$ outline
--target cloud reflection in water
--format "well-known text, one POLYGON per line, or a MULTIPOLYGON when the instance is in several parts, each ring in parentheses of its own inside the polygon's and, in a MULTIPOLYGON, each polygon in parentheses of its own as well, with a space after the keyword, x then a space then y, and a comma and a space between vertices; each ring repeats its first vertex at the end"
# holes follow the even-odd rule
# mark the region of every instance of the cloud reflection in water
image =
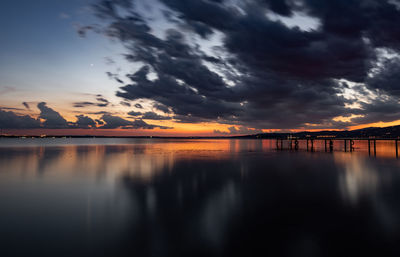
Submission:
POLYGON ((264 140, 128 140, 116 144, 110 139, 97 139, 96 143, 75 145, 51 144, 47 146, 17 146, 0 149, 0 226, 5 233, 0 237, 9 256, 19 256, 29 253, 42 256, 66 255, 83 256, 129 256, 133 254, 140 256, 248 256, 260 252, 277 256, 369 256, 398 254, 396 238, 400 237, 399 226, 400 206, 397 200, 400 190, 399 164, 396 159, 370 157, 362 150, 351 153, 337 152, 332 153, 276 151, 274 141, 264 140), (28 240, 18 241, 22 233, 28 240), (17 244, 25 246, 15 248, 17 244))

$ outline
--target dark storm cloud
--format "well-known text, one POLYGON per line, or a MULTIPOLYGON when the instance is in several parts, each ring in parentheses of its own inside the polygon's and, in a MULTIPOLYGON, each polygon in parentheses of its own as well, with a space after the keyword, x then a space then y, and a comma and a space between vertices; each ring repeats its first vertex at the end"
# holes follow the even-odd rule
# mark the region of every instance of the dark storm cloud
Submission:
POLYGON ((108 129, 114 129, 118 128, 125 129, 152 129, 156 128, 165 129, 170 129, 169 127, 154 125, 149 124, 140 119, 139 119, 132 121, 127 120, 117 116, 109 115, 102 115, 101 119, 105 124, 99 128, 108 129))
POLYGON ((272 11, 278 14, 285 16, 289 16, 293 13, 292 12, 291 8, 288 3, 290 1, 282 0, 261 0, 258 2, 262 3, 262 2, 266 3, 271 10, 272 11))
POLYGON ((376 99, 370 103, 363 103, 362 106, 363 112, 367 112, 368 114, 367 116, 354 118, 352 121, 360 124, 375 122, 389 122, 395 120, 400 120, 400 115, 399 100, 395 98, 391 98, 389 99, 385 98, 383 99, 376 99))
POLYGON ((36 119, 28 115, 21 115, 16 113, 12 111, 6 111, 0 110, 0 128, 15 129, 24 129, 47 128, 68 128, 71 126, 59 113, 48 107, 45 102, 40 102, 37 107, 39 108, 40 112, 38 119, 36 119))
POLYGON ((78 128, 91 128, 96 126, 96 122, 94 120, 87 116, 83 115, 78 115, 76 116, 77 120, 74 125, 78 128))
POLYGON ((18 115, 11 111, 6 111, 0 110, 0 128, 3 129, 29 129, 40 128, 40 121, 31 117, 28 115, 18 115))
POLYGON ((170 109, 166 106, 162 104, 156 103, 152 106, 156 109, 163 112, 168 114, 171 113, 170 109))
POLYGON ((314 16, 318 17, 322 20, 323 28, 327 33, 334 34, 349 38, 355 38, 363 35, 369 39, 374 46, 379 47, 386 47, 399 50, 400 42, 400 28, 394 25, 400 23, 400 9, 398 8, 399 0, 327 0, 323 1, 309 0, 304 0, 305 5, 309 13, 314 16))
POLYGON ((48 128, 67 128, 69 127, 68 123, 59 113, 48 107, 47 106, 45 102, 40 102, 37 106, 40 111, 40 113, 39 118, 44 120, 43 124, 42 122, 43 127, 48 128))
MULTIPOLYGON (((129 99, 139 99, 143 98, 152 99, 166 106, 170 106, 176 115, 191 116, 202 118, 216 119, 221 115, 228 116, 234 112, 239 110, 237 103, 223 102, 222 98, 228 97, 222 89, 218 92, 218 88, 214 89, 211 84, 200 84, 196 82, 199 88, 195 89, 185 84, 181 84, 172 76, 159 72, 159 79, 152 81, 147 78, 150 70, 149 66, 145 66, 130 77, 133 84, 126 85, 121 87, 121 91, 116 95, 129 99), (198 90, 205 91, 220 97, 205 97, 195 91, 198 90)), ((164 56, 169 62, 165 64, 160 63, 159 69, 167 69, 171 72, 182 73, 178 75, 181 78, 186 77, 187 80, 207 81, 212 82, 214 77, 207 77, 210 72, 206 73, 200 73, 192 72, 188 66, 192 63, 187 59, 187 65, 182 64, 180 71, 175 71, 170 68, 173 63, 168 63, 172 61, 170 57, 164 56), (203 74, 204 79, 200 78, 203 74), (187 69, 185 74, 185 65, 187 69)), ((201 64, 195 63, 196 66, 201 64)), ((205 69, 204 65, 202 68, 205 69)))
POLYGON ((374 77, 368 79, 367 84, 373 89, 383 90, 385 92, 391 95, 400 96, 400 58, 389 59, 385 60, 382 64, 382 68, 376 73, 374 77))
POLYGON ((171 120, 171 117, 165 116, 160 115, 153 112, 146 112, 142 117, 142 119, 153 120, 171 120))
POLYGON ((70 122, 66 121, 61 114, 49 107, 45 102, 41 102, 37 106, 40 111, 38 119, 36 119, 28 115, 21 115, 11 111, 5 111, 0 108, 0 129, 33 129, 37 128, 60 129, 74 129, 78 128, 83 129, 95 128, 102 129, 114 129, 118 128, 125 129, 153 129, 157 128, 162 129, 171 129, 171 127, 149 124, 142 120, 142 117, 151 120, 167 120, 172 118, 166 117, 151 112, 143 113, 137 113, 131 112, 130 115, 135 116, 142 116, 132 121, 111 114, 107 112, 101 112, 91 113, 97 115, 102 114, 101 118, 95 120, 88 116, 81 114, 76 116, 77 120, 74 122, 70 122), (97 128, 97 124, 101 126, 97 128))
MULTIPOLYGON (((323 30, 319 30, 307 32, 294 28, 288 28, 283 23, 270 20, 265 15, 268 6, 275 5, 279 1, 265 1, 267 5, 262 4, 261 1, 251 1, 243 7, 244 14, 234 13, 224 5, 204 0, 196 1, 164 0, 163 3, 181 13, 186 21, 200 21, 212 28, 221 31, 225 37, 224 44, 229 52, 236 55, 239 61, 247 65, 249 69, 264 70, 271 70, 285 76, 310 79, 321 78, 346 78, 351 80, 360 81, 365 77, 369 64, 370 53, 369 48, 363 41, 361 36, 349 40, 340 34, 333 33, 323 30), (216 15, 209 15, 209 9, 213 9, 216 15)), ((347 8, 347 1, 334 1, 309 1, 311 4, 305 3, 308 8, 316 9, 321 6, 315 3, 325 2, 330 16, 340 14, 339 8, 347 8), (338 8, 330 7, 331 2, 344 2, 338 8)), ((277 13, 289 14, 290 10, 283 10, 277 13)), ((285 9, 290 7, 285 3, 285 9)), ((354 19, 352 15, 347 19, 354 19)), ((326 23, 332 22, 327 19, 326 23)))
POLYGON ((130 112, 127 113, 127 114, 133 117, 139 117, 139 115, 141 119, 154 120, 170 120, 173 118, 166 116, 160 115, 154 112, 144 112, 146 113, 132 111, 130 112))
MULTIPOLYGON (((133 5, 118 1, 101 1, 96 6, 97 14, 109 25, 102 28, 105 34, 124 43, 127 48, 126 60, 144 65, 135 72, 126 76, 131 81, 120 87, 116 95, 128 100, 150 99, 155 102, 154 108, 173 115, 177 122, 199 122, 212 121, 257 129, 280 128, 292 128, 312 126, 341 127, 362 122, 374 122, 384 119, 377 114, 382 108, 390 113, 397 113, 396 104, 400 96, 398 88, 399 59, 395 58, 384 62, 383 69, 371 76, 371 69, 376 68, 378 60, 377 48, 385 48, 397 54, 400 49, 400 10, 393 1, 376 0, 252 0, 239 2, 202 0, 191 1, 175 0, 159 0, 164 6, 164 16, 170 23, 164 37, 156 36, 148 19, 133 5), (393 99, 389 102, 371 101, 367 104, 358 99, 348 99, 341 93, 350 86, 338 81, 343 79, 364 84, 376 94, 382 91, 393 99), (272 13, 290 18, 297 12, 319 21, 319 26, 307 31, 295 26, 289 27, 279 20, 272 20, 266 13, 272 13), (207 53, 200 47, 201 42, 192 39, 195 33, 204 39, 210 39, 214 35, 220 35, 220 46, 207 53), (349 122, 333 122, 333 118, 339 116, 349 117, 353 114, 364 115, 349 122), (357 103, 363 107, 355 110, 345 106, 357 103)), ((393 114, 383 117, 388 121, 399 118, 393 114)), ((358 91, 368 97, 367 91, 358 91)))

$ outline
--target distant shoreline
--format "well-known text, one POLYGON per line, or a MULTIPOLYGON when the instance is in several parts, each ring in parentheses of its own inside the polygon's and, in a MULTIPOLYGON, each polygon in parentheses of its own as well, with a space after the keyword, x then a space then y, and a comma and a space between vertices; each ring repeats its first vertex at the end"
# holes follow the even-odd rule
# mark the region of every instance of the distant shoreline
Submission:
POLYGON ((26 135, 22 136, 18 135, 0 135, 0 138, 132 138, 155 139, 328 139, 339 138, 343 139, 347 138, 360 139, 366 139, 370 138, 379 139, 400 139, 400 124, 399 126, 381 127, 373 127, 355 130, 335 131, 321 131, 313 132, 305 131, 293 133, 264 133, 249 135, 235 135, 213 136, 115 136, 93 135, 43 135, 39 136, 35 135, 26 135))

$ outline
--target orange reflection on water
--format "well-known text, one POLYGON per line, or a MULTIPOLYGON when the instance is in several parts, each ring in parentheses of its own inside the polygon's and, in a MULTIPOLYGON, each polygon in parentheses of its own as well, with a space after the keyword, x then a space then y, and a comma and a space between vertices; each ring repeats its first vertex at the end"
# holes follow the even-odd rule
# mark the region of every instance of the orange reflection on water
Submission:
POLYGON ((5 167, 12 172, 12 176, 39 176, 46 173, 46 177, 66 178, 74 176, 94 176, 111 181, 122 175, 126 175, 144 180, 150 180, 163 169, 173 170, 174 162, 183 159, 210 158, 215 159, 232 157, 242 151, 251 152, 271 149, 271 142, 258 140, 163 140, 155 141, 144 140, 131 144, 124 144, 112 145, 108 144, 94 145, 63 145, 53 146, 19 147, 0 148, 0 166, 5 167))
MULTIPOLYGON (((276 152, 276 140, 263 140, 223 139, 211 140, 205 139, 183 140, 150 140, 146 139, 123 143, 111 144, 107 140, 103 145, 101 141, 97 144, 70 145, 66 144, 28 147, 17 147, 0 148, 0 166, 13 171, 12 176, 39 176, 43 174, 66 178, 74 175, 87 176, 95 176, 110 181, 122 175, 128 175, 139 179, 150 180, 163 169, 172 170, 176 161, 184 159, 196 159, 200 158, 217 159, 235 158, 240 155, 256 152, 276 152)), ((354 152, 349 152, 349 145, 347 149, 348 153, 343 153, 343 158, 350 158, 345 162, 354 164, 350 170, 362 170, 354 162, 360 159, 350 159, 355 155, 360 155, 368 156, 368 141, 354 140, 354 152)), ((376 141, 376 157, 381 158, 396 158, 395 141, 383 141, 376 141)), ((334 141, 334 151, 336 159, 339 152, 344 152, 344 141, 334 141)), ((313 149, 317 152, 324 152, 324 140, 315 140, 313 149)), ((306 151, 305 141, 300 141, 299 151, 306 151)), ((371 157, 375 156, 373 145, 371 141, 371 157)), ((284 148, 288 149, 288 141, 284 141, 284 148)))
POLYGON ((95 176, 103 179, 112 181, 116 178, 124 174, 143 179, 151 179, 162 167, 172 167, 173 163, 173 155, 147 154, 148 149, 145 147, 131 146, 96 145, 92 146, 78 146, 44 147, 17 149, 12 159, 0 158, 0 165, 4 165, 11 171, 13 176, 39 176, 44 174, 48 177, 54 177, 66 179, 77 175, 82 176, 95 176))

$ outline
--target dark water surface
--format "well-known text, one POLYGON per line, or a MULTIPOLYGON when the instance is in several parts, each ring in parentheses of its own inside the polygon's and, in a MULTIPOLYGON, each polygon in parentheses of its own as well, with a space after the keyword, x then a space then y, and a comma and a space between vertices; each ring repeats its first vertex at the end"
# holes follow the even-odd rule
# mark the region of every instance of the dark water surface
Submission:
POLYGON ((316 152, 275 150, 275 142, 267 140, 182 140, 110 139, 0 139, 0 256, 243 256, 400 256, 400 160, 395 158, 392 142, 378 142, 377 157, 370 157, 363 142, 356 142, 356 151, 351 153, 339 151, 325 153, 317 146, 316 152))

